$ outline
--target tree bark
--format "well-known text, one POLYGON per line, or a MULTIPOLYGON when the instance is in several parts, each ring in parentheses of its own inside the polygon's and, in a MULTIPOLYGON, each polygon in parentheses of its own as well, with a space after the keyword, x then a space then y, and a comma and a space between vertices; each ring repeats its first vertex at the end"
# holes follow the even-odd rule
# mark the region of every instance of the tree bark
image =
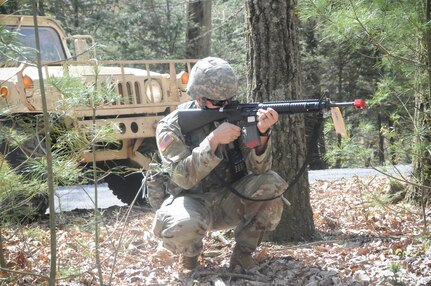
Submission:
MULTIPOLYGON (((248 93, 256 101, 263 101, 293 99, 302 99, 301 92, 298 29, 298 19, 295 13, 296 0, 258 1, 246 0, 247 35, 248 93)), ((274 149, 273 169, 289 182, 298 175, 297 183, 290 186, 285 195, 292 206, 286 206, 279 227, 267 237, 276 242, 309 239, 314 235, 314 225, 312 212, 309 199, 308 173, 297 174, 304 163, 306 150, 304 116, 299 114, 290 116, 280 115, 280 121, 273 133, 272 137, 274 149)))
MULTIPOLYGON (((415 121, 415 125, 417 129, 416 134, 415 145, 416 149, 413 158, 413 174, 416 181, 417 185, 411 187, 407 195, 407 199, 416 203, 424 207, 430 204, 431 200, 431 133, 430 129, 431 123, 431 116, 429 112, 431 105, 431 28, 427 25, 425 25, 426 29, 424 31, 424 45, 426 48, 426 53, 422 62, 427 63, 427 83, 422 93, 418 93, 415 98, 415 112, 414 117, 415 121)), ((431 0, 424 0, 424 24, 431 22, 431 0)))
POLYGON ((3 249, 3 243, 2 230, 2 226, 0 226, 0 266, 1 268, 5 268, 7 267, 6 262, 6 261, 3 249))
POLYGON ((186 58, 203 58, 209 56, 211 52, 211 47, 210 43, 211 37, 211 14, 212 0, 206 0, 191 1, 189 0, 187 4, 187 14, 186 41, 186 58))

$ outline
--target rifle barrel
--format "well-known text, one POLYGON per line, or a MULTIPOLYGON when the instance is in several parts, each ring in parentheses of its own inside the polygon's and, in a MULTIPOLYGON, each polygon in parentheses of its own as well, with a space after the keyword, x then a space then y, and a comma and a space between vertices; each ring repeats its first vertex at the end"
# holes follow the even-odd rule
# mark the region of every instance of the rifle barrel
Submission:
POLYGON ((365 100, 361 99, 356 99, 352 102, 343 102, 339 103, 335 102, 331 102, 330 105, 332 107, 350 106, 354 106, 357 109, 364 109, 366 108, 366 104, 365 100))
POLYGON ((354 102, 331 102, 330 105, 330 107, 337 107, 350 106, 354 106, 354 102))

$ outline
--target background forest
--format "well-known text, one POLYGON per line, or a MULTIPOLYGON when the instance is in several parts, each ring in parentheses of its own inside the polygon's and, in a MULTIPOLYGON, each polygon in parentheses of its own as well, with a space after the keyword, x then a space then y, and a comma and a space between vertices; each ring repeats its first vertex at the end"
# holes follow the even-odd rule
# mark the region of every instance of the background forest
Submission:
MULTIPOLYGON (((301 43, 302 91, 304 98, 318 98, 326 93, 332 100, 343 101, 351 101, 356 98, 366 99, 369 106, 368 111, 359 113, 346 109, 344 114, 350 135, 349 139, 336 138, 330 119, 325 121, 325 140, 320 140, 320 156, 309 165, 311 169, 331 167, 348 167, 407 163, 411 163, 411 146, 413 123, 411 119, 413 112, 414 96, 412 91, 414 79, 401 61, 404 55, 383 54, 374 41, 397 41, 389 35, 373 35, 371 39, 358 35, 357 24, 352 24, 353 19, 348 15, 344 17, 334 9, 330 12, 339 18, 330 18, 324 9, 325 1, 299 1, 301 21, 300 31, 301 43)), ((178 0, 168 1, 66 1, 42 1, 44 14, 53 16, 62 23, 68 34, 90 34, 96 38, 99 59, 167 59, 184 58, 186 54, 185 35, 187 22, 186 11, 187 1, 178 0)), ((210 55, 224 58, 233 65, 240 79, 241 87, 240 97, 246 100, 250 97, 245 94, 246 78, 246 50, 244 18, 245 14, 243 0, 220 1, 212 1, 211 46, 210 55)), ((24 1, 10 1, 0 8, 3 13, 17 12, 28 15, 31 10, 29 4, 24 1)), ((410 12, 403 12, 402 6, 396 11, 402 19, 410 12)), ((379 21, 376 15, 370 14, 368 20, 379 21)), ((391 25, 389 19, 379 25, 391 25)), ((410 43, 405 43, 405 49, 409 48, 410 43)), ((369 33, 379 33, 377 29, 369 33)))

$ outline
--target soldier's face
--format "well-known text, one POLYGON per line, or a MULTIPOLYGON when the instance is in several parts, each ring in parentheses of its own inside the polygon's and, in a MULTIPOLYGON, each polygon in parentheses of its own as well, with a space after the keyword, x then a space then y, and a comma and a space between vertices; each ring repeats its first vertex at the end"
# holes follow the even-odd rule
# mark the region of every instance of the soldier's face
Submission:
POLYGON ((197 100, 199 107, 202 107, 202 104, 205 103, 205 107, 208 109, 218 109, 227 105, 228 104, 228 100, 218 101, 216 101, 208 99, 202 100, 204 99, 200 98, 197 100))

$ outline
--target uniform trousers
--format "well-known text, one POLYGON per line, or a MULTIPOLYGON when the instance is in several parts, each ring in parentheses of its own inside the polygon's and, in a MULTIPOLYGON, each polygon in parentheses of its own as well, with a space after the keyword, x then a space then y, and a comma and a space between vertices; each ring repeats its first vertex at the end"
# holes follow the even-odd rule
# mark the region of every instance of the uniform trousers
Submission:
POLYGON ((162 239, 164 247, 175 253, 190 257, 198 255, 203 251, 203 239, 208 231, 228 229, 234 229, 235 241, 243 251, 252 252, 257 248, 265 232, 274 230, 280 221, 283 209, 283 203, 281 197, 287 187, 287 182, 272 170, 262 174, 250 174, 240 179, 231 186, 243 196, 263 201, 255 201, 242 198, 233 193, 229 188, 225 187, 215 190, 207 190, 203 193, 194 193, 183 191, 180 196, 167 198, 156 213, 153 225, 153 234, 162 239))

